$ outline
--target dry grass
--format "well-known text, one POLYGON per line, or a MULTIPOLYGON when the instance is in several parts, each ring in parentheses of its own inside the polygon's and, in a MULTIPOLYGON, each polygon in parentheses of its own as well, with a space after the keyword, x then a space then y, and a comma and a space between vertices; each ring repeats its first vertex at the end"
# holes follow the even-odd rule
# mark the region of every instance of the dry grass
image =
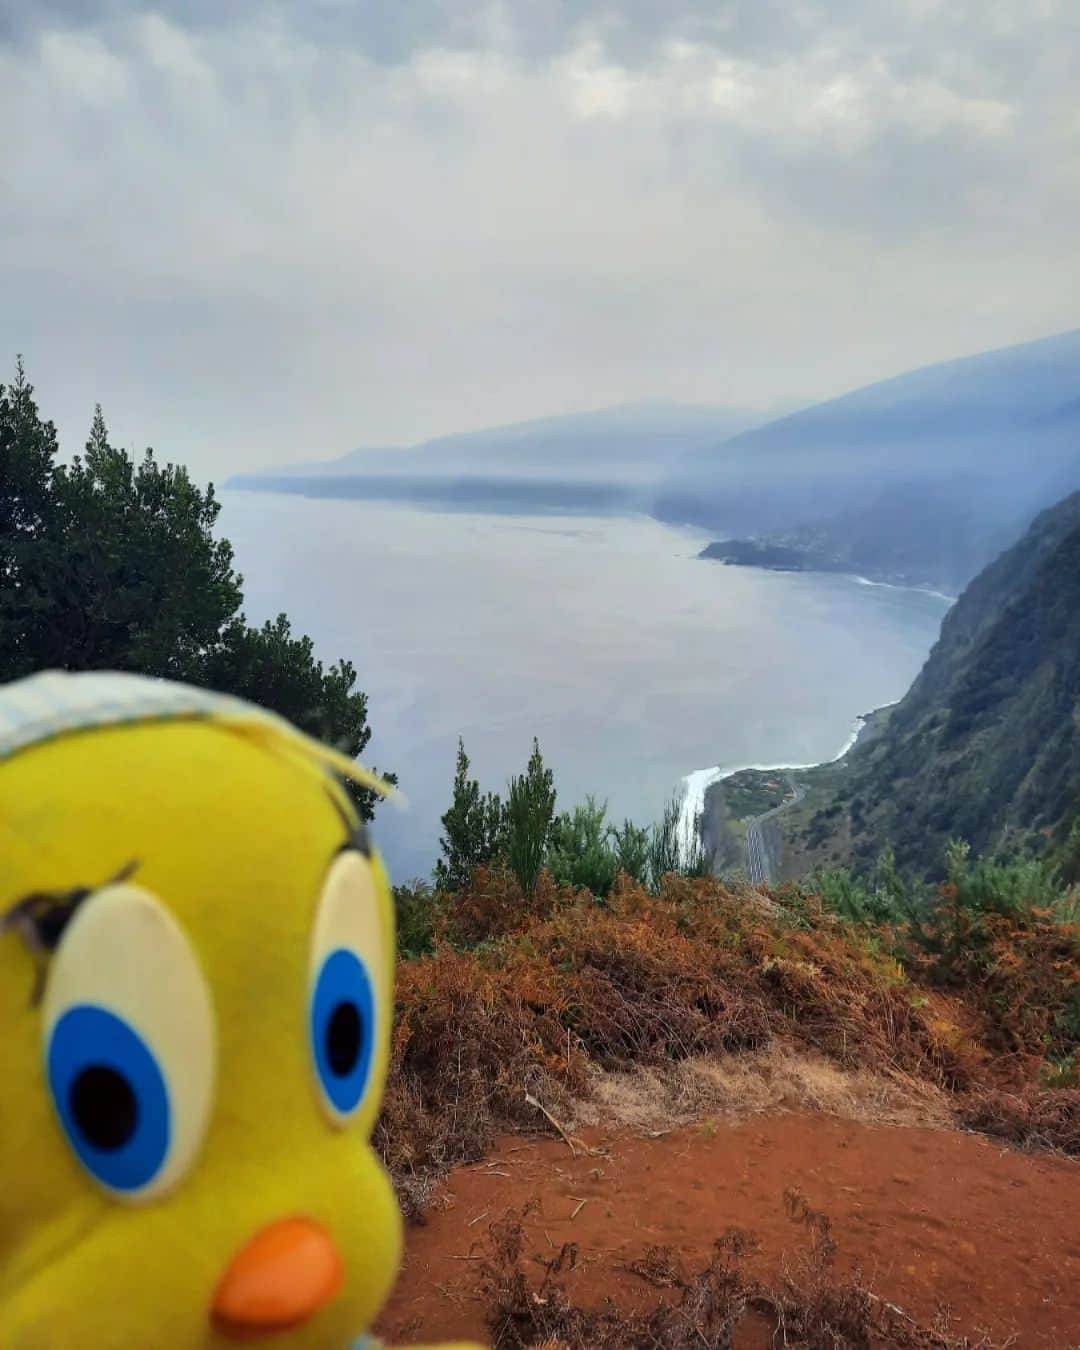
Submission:
POLYGON ((1029 1087, 1019 1092, 1011 1093, 993 1089, 971 1094, 958 1111, 958 1120, 960 1124, 1023 1149, 1044 1149, 1056 1151, 1069 1156, 1080 1157, 1080 1088, 1044 1089, 1029 1087))
POLYGON ((1050 912, 1034 908, 1009 913, 977 912, 960 905, 956 886, 944 885, 938 902, 904 939, 911 965, 927 983, 957 991, 971 1010, 980 1017, 985 1044, 997 1054, 1040 1060, 1047 1055, 1059 1059, 1076 1050, 1080 1027, 1080 923, 1058 922, 1050 912))
POLYGON ((916 982, 885 952, 790 887, 769 895, 707 879, 668 878, 659 898, 621 878, 606 905, 558 888, 545 874, 529 898, 506 876, 480 871, 469 893, 440 901, 439 944, 434 956, 399 963, 393 1058, 378 1143, 413 1213, 422 1213, 427 1174, 484 1156, 500 1129, 550 1129, 543 1109, 565 1124, 610 1121, 645 1130, 667 1129, 717 1113, 737 1117, 768 1110, 813 1109, 867 1123, 946 1126, 951 1120, 1025 1148, 1047 1147, 1080 1156, 1080 1111, 1076 1089, 1036 1090, 1051 1021, 1062 1047, 1080 977, 1072 930, 1052 929, 1038 916, 1014 932, 996 915, 979 929, 980 944, 946 943, 950 992, 916 982), (458 945, 496 934, 469 950, 458 945))
POLYGON ((395 1174, 430 1168, 440 1169, 483 1157, 499 1127, 542 1125, 538 1110, 527 1103, 526 1092, 534 1095, 556 1111, 568 1111, 571 1098, 586 1091, 587 1061, 564 1028, 560 1015, 557 981, 553 972, 544 971, 546 986, 519 980, 505 970, 491 969, 477 956, 447 950, 432 958, 400 965, 398 975, 398 1010, 389 1083, 377 1136, 378 1146, 395 1174))
POLYGON ((650 1312, 626 1313, 608 1305, 599 1309, 577 1305, 567 1292, 564 1277, 581 1259, 576 1245, 565 1245, 545 1266, 539 1283, 529 1278, 524 1265, 524 1215, 512 1211, 489 1229, 488 1252, 481 1269, 480 1288, 486 1303, 493 1350, 685 1350, 729 1350, 741 1325, 755 1321, 776 1344, 799 1350, 991 1350, 992 1342, 952 1336, 943 1317, 933 1326, 922 1326, 895 1306, 877 1297, 857 1276, 845 1280, 836 1274, 836 1250, 827 1217, 811 1209, 800 1193, 790 1190, 784 1198, 788 1216, 806 1232, 806 1247, 796 1267, 773 1285, 748 1277, 743 1268, 744 1258, 755 1250, 751 1237, 731 1229, 715 1243, 713 1258, 705 1269, 688 1277, 668 1248, 651 1248, 625 1267, 657 1289, 675 1291, 675 1300, 662 1299, 650 1312))
MULTIPOLYGON (((516 901, 518 928, 477 950, 461 952, 444 945, 433 957, 400 963, 390 1086, 379 1131, 379 1146, 396 1174, 447 1166, 481 1156, 499 1128, 543 1123, 527 1093, 561 1118, 595 1081, 595 1070, 614 1072, 678 1064, 785 1047, 867 1079, 956 1088, 970 1081, 975 1061, 965 1036, 928 1007, 894 961, 870 951, 846 929, 806 903, 795 919, 781 903, 768 912, 715 881, 670 878, 660 898, 624 881, 605 907, 544 890, 541 916, 535 916, 509 882, 501 902, 491 876, 484 876, 483 909, 504 916, 516 901)), ((785 1087, 779 1075, 768 1090, 838 1101, 846 1090, 819 1071, 816 1086, 807 1070, 785 1087)))
POLYGON ((588 1097, 578 1105, 575 1124, 616 1126, 647 1133, 680 1128, 714 1116, 736 1121, 755 1115, 788 1111, 813 1111, 870 1125, 946 1128, 953 1123, 953 1106, 949 1094, 936 1085, 896 1072, 877 1073, 867 1069, 847 1070, 825 1059, 775 1042, 764 1049, 740 1055, 725 1055, 715 1059, 691 1059, 667 1066, 646 1066, 623 1072, 596 1072, 590 1076, 588 1097))

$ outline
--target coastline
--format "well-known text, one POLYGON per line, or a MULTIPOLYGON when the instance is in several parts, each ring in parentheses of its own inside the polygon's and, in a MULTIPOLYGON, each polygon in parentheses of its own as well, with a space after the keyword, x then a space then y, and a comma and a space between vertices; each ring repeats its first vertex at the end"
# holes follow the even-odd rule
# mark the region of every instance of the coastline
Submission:
POLYGON ((841 573, 840 575, 847 576, 859 584, 867 586, 889 589, 911 591, 931 596, 946 602, 951 606, 956 603, 958 596, 949 594, 926 585, 883 581, 870 578, 860 574, 850 573, 841 573))
POLYGON ((750 559, 720 558, 709 554, 708 550, 728 542, 741 543, 737 540, 714 540, 696 555, 697 559, 753 570, 801 575, 833 575, 866 586, 919 593, 939 599, 952 606, 959 596, 944 592, 928 581, 914 581, 902 574, 890 574, 884 571, 876 576, 869 576, 849 570, 844 564, 812 566, 803 563, 788 565, 750 559))
POLYGON ((709 791, 727 779, 744 772, 793 772, 810 770, 839 762, 858 744, 880 714, 897 705, 891 702, 856 717, 848 736, 838 753, 829 759, 806 764, 746 764, 733 767, 717 766, 693 771, 682 778, 683 792, 678 823, 678 836, 680 851, 684 857, 688 856, 707 808, 709 791))

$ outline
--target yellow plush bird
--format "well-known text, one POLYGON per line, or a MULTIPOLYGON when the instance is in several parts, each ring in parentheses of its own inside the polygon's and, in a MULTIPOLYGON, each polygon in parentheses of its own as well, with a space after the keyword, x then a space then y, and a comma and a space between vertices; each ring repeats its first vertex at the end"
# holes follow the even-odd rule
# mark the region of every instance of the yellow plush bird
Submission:
POLYGON ((386 875, 332 769, 372 782, 349 762, 252 705, 167 682, 121 675, 49 673, 0 688, 0 1149, 0 1347, 8 1350, 189 1350, 270 1337, 285 1350, 344 1350, 361 1345, 398 1272, 402 1227, 391 1187, 370 1145, 387 1067, 394 963, 393 907, 386 875))

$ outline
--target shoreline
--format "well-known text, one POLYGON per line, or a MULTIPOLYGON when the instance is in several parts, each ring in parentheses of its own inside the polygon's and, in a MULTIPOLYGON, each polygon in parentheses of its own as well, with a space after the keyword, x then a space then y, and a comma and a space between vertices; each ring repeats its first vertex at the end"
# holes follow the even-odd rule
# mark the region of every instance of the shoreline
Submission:
POLYGON ((829 759, 806 764, 747 764, 729 768, 721 765, 692 771, 681 780, 683 792, 677 829, 680 851, 683 857, 689 856, 706 810, 708 793, 714 786, 743 772, 794 772, 810 770, 839 762, 858 744, 864 733, 873 723, 878 714, 896 706, 895 702, 883 705, 857 717, 847 738, 838 753, 829 759))
POLYGON ((873 579, 860 574, 850 573, 839 573, 862 585, 897 590, 909 591, 930 596, 948 603, 950 607, 955 604, 959 596, 951 595, 927 585, 883 581, 873 579))
POLYGON ((706 549, 696 555, 698 560, 718 562, 722 565, 789 575, 832 575, 866 586, 912 592, 929 596, 944 601, 951 607, 959 597, 937 589, 934 583, 927 581, 914 581, 902 574, 890 574, 884 571, 874 577, 850 571, 843 564, 814 566, 810 565, 787 566, 752 560, 710 557, 707 551, 709 547, 725 543, 738 543, 736 539, 718 539, 714 538, 706 549))

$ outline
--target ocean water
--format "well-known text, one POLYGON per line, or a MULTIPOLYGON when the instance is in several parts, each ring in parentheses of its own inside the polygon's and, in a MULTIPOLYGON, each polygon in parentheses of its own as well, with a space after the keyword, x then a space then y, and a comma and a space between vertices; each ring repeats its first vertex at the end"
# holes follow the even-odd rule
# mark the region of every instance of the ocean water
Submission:
POLYGON ((398 772, 409 810, 380 807, 374 832, 396 879, 428 876, 437 856, 441 815, 448 803, 459 735, 483 788, 503 791, 510 775, 523 769, 535 735, 554 772, 560 809, 595 793, 616 820, 652 821, 674 793, 694 797, 716 773, 750 764, 806 764, 834 757, 848 740, 857 716, 903 695, 937 636, 948 598, 831 575, 769 573, 700 561, 695 557, 707 536, 641 518, 477 515, 425 511, 406 506, 227 491, 219 527, 233 541, 252 623, 287 611, 296 631, 310 634, 322 659, 349 658, 358 669, 374 733, 365 761, 398 772))

